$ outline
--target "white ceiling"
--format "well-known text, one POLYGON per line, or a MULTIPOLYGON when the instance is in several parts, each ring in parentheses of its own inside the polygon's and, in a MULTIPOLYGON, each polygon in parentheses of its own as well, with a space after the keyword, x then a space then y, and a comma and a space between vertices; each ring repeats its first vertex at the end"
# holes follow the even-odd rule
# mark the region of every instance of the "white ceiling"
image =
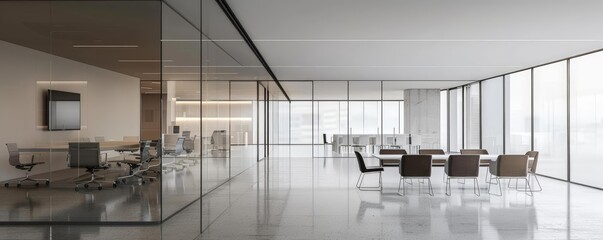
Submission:
MULTIPOLYGON (((227 0, 230 6, 276 75, 279 80, 429 80, 474 81, 541 64, 597 49, 603 48, 603 31, 599 31, 603 18, 603 1, 564 1, 560 0, 516 1, 467 1, 343 0, 227 0)), ((218 34, 211 38, 218 44, 227 43, 220 40, 233 41, 227 34, 218 34)), ((437 88, 450 87, 446 82, 433 82, 428 85, 437 88)))

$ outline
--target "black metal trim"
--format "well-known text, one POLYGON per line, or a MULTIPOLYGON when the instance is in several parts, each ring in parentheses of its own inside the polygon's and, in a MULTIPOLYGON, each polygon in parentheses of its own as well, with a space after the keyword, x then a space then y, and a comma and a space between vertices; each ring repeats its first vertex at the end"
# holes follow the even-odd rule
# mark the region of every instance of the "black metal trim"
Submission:
POLYGON ((280 89, 285 97, 289 100, 291 100, 287 94, 272 70, 271 69, 262 55, 259 51, 246 31, 232 10, 228 4, 226 0, 215 0, 220 7, 231 22, 252 51, 272 78, 273 80, 280 89))

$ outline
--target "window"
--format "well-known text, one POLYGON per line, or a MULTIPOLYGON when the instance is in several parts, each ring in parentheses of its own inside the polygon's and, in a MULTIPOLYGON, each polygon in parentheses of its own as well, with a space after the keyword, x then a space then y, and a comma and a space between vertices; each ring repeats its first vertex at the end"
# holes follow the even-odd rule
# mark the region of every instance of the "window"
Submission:
POLYGON ((563 61, 534 69, 534 150, 539 152, 539 160, 537 172, 542 174, 561 179, 567 180, 567 62, 563 61))
POLYGON ((505 81, 505 125, 506 123, 505 134, 506 148, 505 152, 509 154, 524 154, 531 149, 531 70, 526 70, 524 71, 508 75, 505 81))
POLYGON ((465 87, 465 91, 464 112, 464 127, 465 135, 464 139, 465 141, 464 148, 475 149, 480 148, 480 94, 479 83, 475 83, 465 87))
POLYGON ((490 154, 503 154, 503 78, 499 77, 481 82, 482 94, 482 103, 481 107, 482 115, 482 148, 487 149, 490 154))

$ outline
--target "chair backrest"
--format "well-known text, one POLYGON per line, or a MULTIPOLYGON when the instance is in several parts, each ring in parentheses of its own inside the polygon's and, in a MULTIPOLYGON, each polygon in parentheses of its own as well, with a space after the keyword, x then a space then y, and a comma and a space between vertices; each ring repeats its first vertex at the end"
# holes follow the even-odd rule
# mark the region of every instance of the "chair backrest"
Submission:
POLYGON ((193 152, 195 147, 194 144, 196 138, 196 134, 192 139, 190 138, 186 138, 184 139, 183 148, 187 153, 189 153, 193 152))
POLYGON ((97 136, 96 138, 95 136, 95 141, 98 142, 104 142, 105 140, 105 138, 101 136, 97 136))
POLYGON ((400 162, 399 168, 399 172, 401 176, 406 177, 430 177, 432 168, 432 155, 403 155, 400 162))
POLYGON ((128 142, 138 142, 139 140, 138 136, 124 136, 123 139, 123 141, 128 142))
POLYGON ((322 134, 323 138, 323 144, 328 144, 327 139, 327 138, 326 134, 322 134))
POLYGON ((100 145, 98 142, 84 143, 77 142, 75 143, 69 143, 69 147, 68 152, 69 155, 68 166, 72 168, 96 168, 100 167, 100 145))
POLYGON ((447 175, 453 177, 478 177, 479 173, 480 159, 480 155, 450 155, 445 165, 445 170, 447 175))
POLYGON ((175 147, 175 151, 173 152, 177 155, 181 155, 184 151, 184 144, 185 138, 178 138, 175 147))
POLYGON ((364 161, 362 156, 358 151, 354 151, 354 152, 356 156, 360 171, 364 173, 365 171, 366 173, 367 169, 364 161))
POLYGON ((148 162, 150 161, 152 157, 150 153, 151 141, 142 141, 140 147, 140 161, 141 163, 148 162))
POLYGON ((161 149, 167 152, 170 151, 174 151, 176 147, 177 140, 180 138, 179 135, 175 134, 164 134, 162 139, 163 145, 159 144, 158 146, 160 146, 164 149, 161 149))
POLYGON ((163 151, 162 140, 160 139, 158 139, 155 148, 156 146, 156 156, 154 156, 158 158, 162 156, 163 151))
POLYGON ((16 166, 21 165, 20 158, 20 156, 17 144, 15 143, 7 143, 6 145, 8 149, 9 157, 9 164, 13 166, 16 166))
POLYGON ((485 149, 462 149, 460 150, 461 154, 478 155, 487 155, 489 154, 487 150, 485 149))
POLYGON ((192 131, 190 131, 186 130, 188 131, 183 131, 182 133, 182 137, 187 138, 187 139, 190 138, 191 132, 192 131))
POLYGON ((533 158, 533 160, 529 160, 528 168, 532 173, 536 173, 537 166, 538 162, 539 152, 537 151, 529 151, 525 154, 529 157, 533 158))
POLYGON ((419 152, 419 154, 430 155, 445 155, 445 151, 441 149, 420 149, 419 152))
POLYGON ((405 149, 380 149, 379 152, 379 154, 385 155, 388 154, 397 155, 401 154, 402 155, 406 155, 407 153, 405 149))
POLYGON ((527 176, 527 171, 528 155, 499 155, 495 163, 496 165, 496 173, 493 173, 497 176, 506 177, 523 177, 527 176))

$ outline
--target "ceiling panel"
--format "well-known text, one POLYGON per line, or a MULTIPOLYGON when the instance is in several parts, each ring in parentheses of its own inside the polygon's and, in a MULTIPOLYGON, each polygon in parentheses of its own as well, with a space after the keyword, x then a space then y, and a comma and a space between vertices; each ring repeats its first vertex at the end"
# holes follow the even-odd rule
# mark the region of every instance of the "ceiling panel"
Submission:
MULTIPOLYGON (((278 78, 282 80, 432 80, 475 81, 567 57, 603 48, 603 32, 595 31, 603 20, 602 1, 582 1, 578 4, 572 1, 470 1, 346 0, 227 0, 231 7, 278 78)), ((437 82, 442 87, 447 87, 446 82, 437 82)))

